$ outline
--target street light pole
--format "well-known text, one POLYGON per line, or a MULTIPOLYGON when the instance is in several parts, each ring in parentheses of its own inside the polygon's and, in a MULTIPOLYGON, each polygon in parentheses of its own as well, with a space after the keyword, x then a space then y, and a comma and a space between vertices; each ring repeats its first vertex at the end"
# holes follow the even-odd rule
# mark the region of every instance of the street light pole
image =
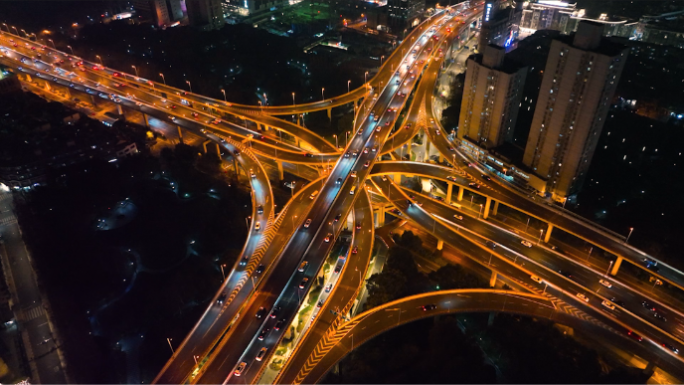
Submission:
POLYGON ((544 229, 540 229, 540 234, 537 245, 539 245, 541 241, 541 238, 544 232, 544 229))
POLYGON ((295 92, 292 92, 293 107, 295 104, 295 92))
POLYGON ((351 80, 348 80, 348 94, 350 91, 350 84, 351 80))
POLYGON ((136 76, 137 77, 139 77, 139 75, 137 67, 134 65, 130 66, 134 69, 136 76))
POLYGON ((631 236, 634 229, 633 227, 630 227, 630 230, 628 235, 625 241, 626 245, 628 243, 630 236, 631 236))
POLYGON ((192 93, 193 91, 192 92, 191 82, 187 80, 185 82, 188 84, 190 92, 192 93))
POLYGON ((73 49, 70 45, 67 45, 67 48, 69 48, 71 52, 72 56, 74 54, 73 49))
POLYGON ((172 346, 171 341, 172 339, 167 337, 167 341, 169 345, 172 352, 172 356, 175 355, 175 352, 172 346))
POLYGON ((322 100, 324 101, 325 100, 324 95, 324 88, 322 88, 322 100))
POLYGON ((607 269, 604 275, 604 279, 606 277, 612 266, 614 262, 615 261, 611 260, 607 269))
POLYGON ((480 204, 480 210, 478 216, 478 220, 480 217, 482 212, 483 206, 484 205, 480 204))
POLYGON ((225 264, 221 264, 220 266, 223 278, 224 283, 226 279, 224 269, 225 264))
POLYGON ((224 101, 227 102, 227 100, 226 93, 224 89, 221 89, 221 93, 222 93, 224 97, 224 101))
POLYGON ((339 148, 338 142, 338 138, 336 134, 334 134, 333 137, 335 138, 336 144, 336 148, 339 148))
POLYGON ((54 49, 55 48, 56 50, 56 47, 52 39, 48 39, 49 42, 52 43, 54 49))
POLYGON ((164 85, 166 86, 166 83, 165 78, 163 74, 164 73, 159 73, 159 75, 163 80, 164 85))

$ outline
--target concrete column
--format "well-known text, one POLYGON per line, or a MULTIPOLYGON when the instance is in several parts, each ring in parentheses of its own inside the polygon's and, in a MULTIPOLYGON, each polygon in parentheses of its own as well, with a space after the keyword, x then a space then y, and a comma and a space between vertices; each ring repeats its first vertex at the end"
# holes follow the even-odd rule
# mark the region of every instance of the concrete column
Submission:
POLYGON ((221 159, 221 149, 218 143, 214 142, 213 141, 213 146, 219 159, 221 159))
POLYGON ((144 113, 142 113, 144 122, 146 127, 149 128, 150 128, 149 119, 148 115, 144 113))
POLYGON ((330 120, 331 118, 331 112, 332 108, 329 108, 325 111, 327 111, 327 115, 330 120))
POLYGON ((549 223, 547 229, 547 230, 544 236, 544 242, 547 243, 550 241, 551 236, 553 228, 554 228, 552 224, 549 223))
POLYGON ((121 116, 125 115, 124 114, 122 106, 119 104, 117 104, 117 113, 121 116))
POLYGON ((654 372, 656 368, 655 362, 651 360, 643 370, 644 375, 645 374, 649 374, 650 372, 651 376, 654 372))
POLYGON ((493 324, 494 319, 496 315, 496 312, 493 312, 493 311, 489 313, 488 322, 487 326, 492 326, 493 324))
POLYGON ((431 143, 430 142, 428 135, 424 135, 423 138, 423 139, 425 143, 425 159, 426 161, 429 160, 430 146, 431 143))
POLYGON ((497 215, 498 208, 499 206, 499 202, 497 201, 495 201, 494 204, 492 211, 492 215, 497 215))
POLYGON ((208 153, 207 146, 207 144, 211 143, 211 140, 207 140, 202 143, 203 151, 206 155, 208 153))
POLYGON ((376 228, 384 226, 385 222, 385 208, 383 207, 379 207, 376 211, 376 220, 375 222, 376 228))
POLYGON ((490 280, 490 288, 494 288, 496 284, 497 278, 497 273, 496 271, 492 271, 492 274, 490 280))
POLYGON ((491 200, 492 201, 490 197, 486 197, 486 202, 483 213, 483 219, 487 219, 489 214, 491 204, 491 200))
POLYGON ((453 186, 453 184, 449 183, 448 184, 447 191, 445 200, 447 204, 450 204, 452 200, 453 186))
POLYGON ((393 179, 396 184, 401 184, 401 174, 397 173, 393 174, 392 175, 393 179))
POLYGON ((232 156, 235 170, 235 176, 237 180, 239 176, 239 170, 238 165, 237 158, 236 156, 232 156))
POLYGON ((438 159, 440 163, 444 161, 444 158, 440 152, 439 155, 438 159))
MULTIPOLYGON (((90 95, 91 102, 93 105, 97 105, 97 100, 95 96, 96 95, 90 95)), ((47 84, 46 82, 46 88, 49 92, 50 88, 48 82, 47 84)))
POLYGON ((458 201, 462 201, 464 192, 464 188, 463 186, 459 186, 458 194, 457 199, 458 201))
POLYGON ((276 161, 278 172, 279 178, 281 181, 284 180, 284 175, 283 162, 281 161, 276 161))
POLYGON ((179 139, 180 143, 184 143, 183 142, 182 130, 180 126, 177 126, 178 133, 179 135, 179 139))
POLYGON ((623 257, 618 256, 617 259, 613 265, 611 270, 609 275, 616 276, 618 272, 620 267, 623 260, 623 257))
POLYGON ((437 246, 437 250, 442 250, 444 245, 444 241, 442 240, 438 240, 437 246))

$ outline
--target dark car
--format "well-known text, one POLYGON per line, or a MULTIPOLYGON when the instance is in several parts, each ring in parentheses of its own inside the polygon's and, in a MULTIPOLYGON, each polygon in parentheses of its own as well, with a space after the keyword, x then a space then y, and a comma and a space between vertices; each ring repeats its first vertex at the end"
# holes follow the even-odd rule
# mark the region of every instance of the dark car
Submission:
POLYGON ((274 308, 270 315, 270 318, 275 319, 280 311, 281 309, 281 307, 274 308))
POLYGON ((426 304, 428 305, 424 305, 420 308, 424 311, 428 311, 436 309, 436 305, 434 304, 426 304))
POLYGON ((489 176, 482 174, 484 175, 481 175, 482 178, 488 181, 491 181, 491 178, 489 176))
POLYGON ((259 214, 263 214, 264 210, 263 211, 263 207, 264 206, 260 205, 257 208, 257 213, 259 214))
POLYGON ((275 332, 276 331, 279 331, 285 323, 287 319, 283 318, 279 320, 278 320, 274 327, 275 332))
POLYGON ((559 270, 558 272, 562 275, 570 279, 574 279, 573 275, 569 271, 559 270))
POLYGON ((638 334, 630 330, 628 332, 627 330, 627 335, 631 338, 639 342, 643 341, 642 340, 642 337, 638 334))
POLYGON ((679 354, 679 349, 671 345, 666 343, 662 343, 662 346, 672 351, 673 353, 678 354, 679 354))
POLYGON ((615 304, 620 306, 623 307, 625 306, 623 301, 619 300, 615 297, 613 297, 612 299, 611 297, 611 302, 615 303, 615 304))
POLYGON ((337 177, 336 184, 340 184, 342 183, 342 179, 340 176, 338 179, 337 177))
POLYGON ((653 312, 656 312, 656 307, 651 304, 647 301, 643 301, 642 304, 643 307, 653 312))
POLYGON ((357 222, 356 225, 356 229, 360 229, 362 228, 361 223, 362 222, 357 222))
POLYGON ((257 273, 255 274, 259 274, 263 273, 263 272, 265 268, 265 266, 263 264, 258 266, 255 272, 257 273))
POLYGON ((258 337, 259 340, 262 341, 263 341, 270 331, 270 329, 268 328, 266 328, 262 330, 258 337))
POLYGON ((263 318, 263 316, 267 313, 267 309, 264 307, 260 307, 256 314, 256 318, 259 319, 263 318))
POLYGON ((653 315, 657 319, 664 322, 667 322, 665 315, 656 311, 655 311, 653 315))
POLYGON ((341 217, 341 213, 338 213, 334 219, 334 222, 338 222, 341 217))
POLYGON ((224 303, 227 296, 227 294, 226 293, 222 293, 217 300, 217 304, 222 305, 224 303))

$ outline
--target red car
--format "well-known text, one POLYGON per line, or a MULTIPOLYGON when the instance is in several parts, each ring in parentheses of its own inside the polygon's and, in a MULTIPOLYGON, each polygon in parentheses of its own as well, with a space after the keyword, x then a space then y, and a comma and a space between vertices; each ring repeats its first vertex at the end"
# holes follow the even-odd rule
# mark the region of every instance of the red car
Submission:
POLYGON ((627 332, 628 336, 633 339, 639 342, 643 341, 642 340, 642 337, 638 334, 630 330, 628 331, 627 332))

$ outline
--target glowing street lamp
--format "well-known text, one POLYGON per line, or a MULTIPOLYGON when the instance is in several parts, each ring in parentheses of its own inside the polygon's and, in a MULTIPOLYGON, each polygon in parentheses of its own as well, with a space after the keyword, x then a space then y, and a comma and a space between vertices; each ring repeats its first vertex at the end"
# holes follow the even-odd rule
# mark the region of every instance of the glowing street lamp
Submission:
POLYGON ((322 100, 324 101, 325 100, 324 95, 324 88, 322 88, 322 100))
POLYGON ((165 78, 163 74, 164 73, 159 73, 159 75, 163 80, 165 86, 166 84, 165 78))
POLYGON ((625 243, 628 243, 629 239, 631 236, 634 229, 633 227, 630 227, 630 230, 628 235, 625 241, 625 243))
POLYGON ((293 105, 295 105, 295 92, 292 92, 293 105))
POLYGON ((351 80, 348 80, 348 94, 350 91, 350 84, 351 80))
POLYGON ((224 89, 222 89, 220 90, 224 97, 224 101, 227 102, 226 93, 224 89))
POLYGON ((137 77, 139 77, 139 75, 137 67, 134 65, 130 66, 134 69, 136 76, 137 77))
POLYGON ((187 80, 185 82, 188 84, 190 92, 192 93, 192 91, 191 82, 187 80))
POLYGON ((72 56, 74 54, 73 49, 70 45, 67 45, 67 48, 69 48, 71 52, 72 56))
POLYGON ((48 39, 49 42, 52 43, 54 49, 55 48, 56 50, 56 47, 52 39, 48 39))

